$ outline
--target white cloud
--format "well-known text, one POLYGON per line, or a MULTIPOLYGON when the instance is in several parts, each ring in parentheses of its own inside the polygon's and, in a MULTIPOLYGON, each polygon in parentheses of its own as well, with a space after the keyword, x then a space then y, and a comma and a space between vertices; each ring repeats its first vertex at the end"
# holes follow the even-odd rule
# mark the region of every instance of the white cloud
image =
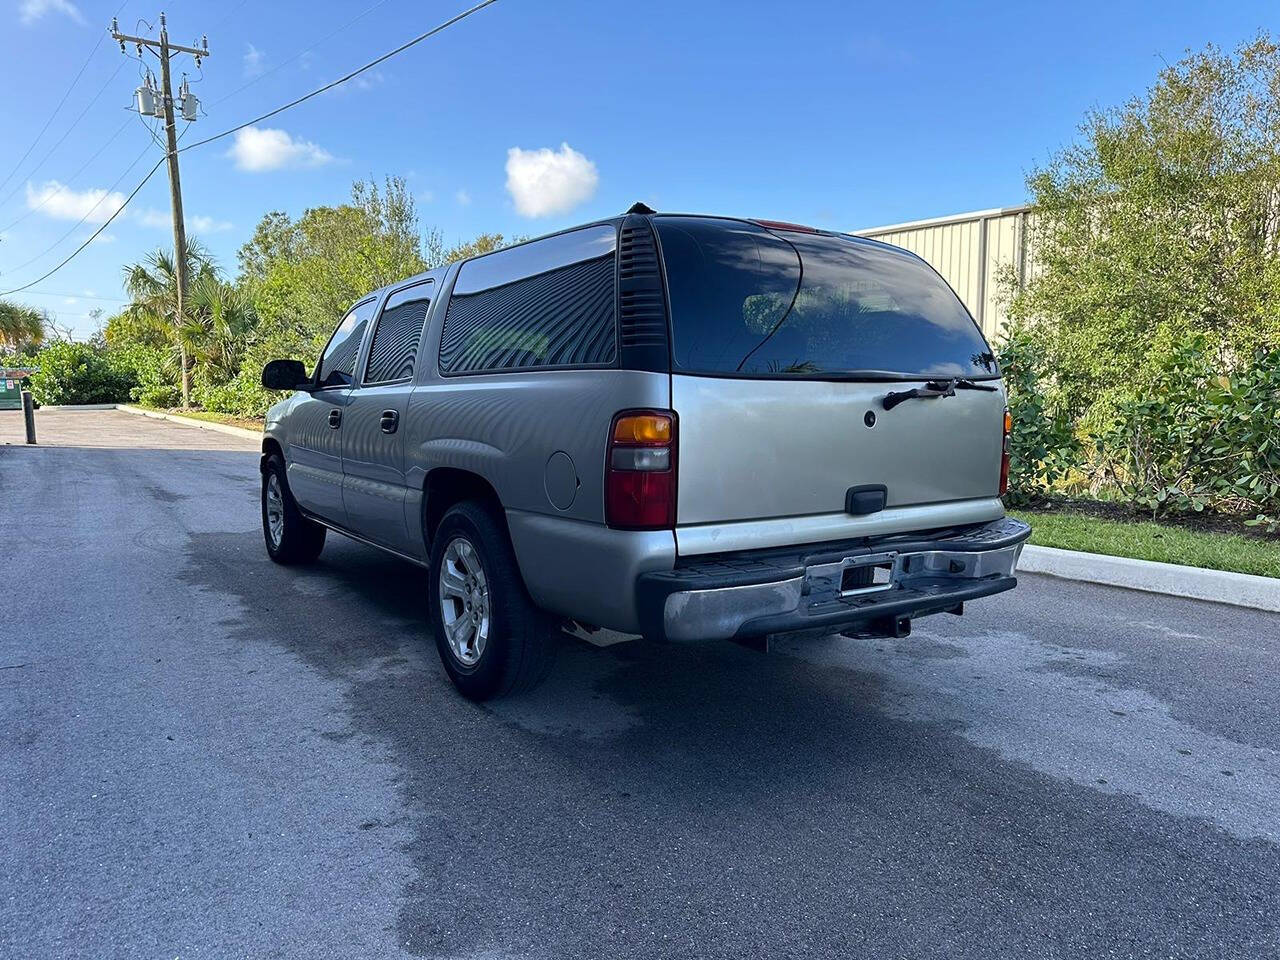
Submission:
POLYGON ((242 69, 244 77, 256 77, 265 72, 265 53, 250 43, 242 57, 242 69))
POLYGON ((458 204, 462 206, 467 206, 471 204, 472 199, 468 191, 464 189, 459 189, 455 195, 455 199, 458 204))
POLYGON ((228 152, 238 169, 250 172, 263 172, 287 168, 319 166, 334 161, 333 155, 315 143, 294 138, 284 130, 268 128, 249 127, 237 132, 234 144, 228 152))
POLYGON ((62 301, 66 305, 73 305, 79 303, 78 298, 72 297, 67 297, 62 301))
POLYGON ((105 232, 93 239, 93 244, 99 244, 104 245, 116 243, 118 239, 117 235, 105 232))
POLYGON ((78 23, 83 23, 84 19, 79 9, 69 0, 23 0, 19 9, 20 19, 25 24, 29 24, 41 18, 48 13, 62 13, 78 23))
POLYGON ((72 190, 54 179, 35 186, 29 182, 25 186, 26 203, 29 210, 39 210, 46 215, 56 219, 77 220, 83 219, 92 223, 104 223, 125 203, 126 197, 121 193, 98 189, 79 191, 72 190))
POLYGON ((435 195, 433 191, 428 189, 429 190, 424 190, 419 193, 418 198, 422 203, 432 203, 435 199, 435 195))
POLYGON ((188 224, 196 232, 205 234, 223 232, 233 228, 233 224, 224 220, 219 220, 210 216, 196 215, 189 218, 188 224))
MULTIPOLYGON (((212 216, 202 215, 186 215, 186 224, 188 228, 196 232, 204 234, 222 232, 232 229, 234 225, 228 221, 218 219, 212 216)), ((144 208, 136 213, 134 220, 146 228, 170 229, 172 224, 172 213, 154 208, 144 208)))
POLYGON ((172 220, 170 214, 154 208, 145 208, 138 211, 135 217, 138 223, 145 227, 152 228, 163 228, 171 226, 172 220))
POLYGON ((557 152, 547 148, 528 151, 515 146, 508 150, 506 187, 514 202, 517 212, 528 217, 541 217, 567 212, 590 198, 596 190, 599 178, 595 164, 582 154, 574 150, 565 142, 557 152))

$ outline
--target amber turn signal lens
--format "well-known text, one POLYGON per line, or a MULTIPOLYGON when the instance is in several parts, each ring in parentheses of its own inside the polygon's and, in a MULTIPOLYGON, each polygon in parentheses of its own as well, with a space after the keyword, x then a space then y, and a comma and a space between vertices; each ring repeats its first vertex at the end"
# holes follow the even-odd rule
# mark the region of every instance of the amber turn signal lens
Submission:
POLYGON ((634 444, 665 444, 671 442, 672 430, 671 418, 654 414, 638 414, 620 417, 615 423, 613 439, 615 443, 634 444))

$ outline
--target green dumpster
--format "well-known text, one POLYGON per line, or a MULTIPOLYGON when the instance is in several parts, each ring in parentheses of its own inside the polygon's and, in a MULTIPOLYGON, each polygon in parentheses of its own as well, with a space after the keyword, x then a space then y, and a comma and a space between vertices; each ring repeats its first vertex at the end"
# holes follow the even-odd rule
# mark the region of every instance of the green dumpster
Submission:
POLYGON ((24 380, 33 370, 21 368, 0 368, 0 410, 22 410, 21 395, 24 380))

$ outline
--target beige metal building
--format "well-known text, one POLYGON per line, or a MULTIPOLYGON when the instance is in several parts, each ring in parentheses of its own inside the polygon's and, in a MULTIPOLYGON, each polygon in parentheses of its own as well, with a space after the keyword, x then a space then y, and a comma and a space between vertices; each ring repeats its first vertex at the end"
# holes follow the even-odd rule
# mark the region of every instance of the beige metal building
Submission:
POLYGON ((1020 206, 993 209, 854 231, 858 235, 903 247, 921 256, 943 276, 961 298, 988 337, 998 336, 1006 319, 1005 306, 1007 292, 1001 287, 1000 276, 1009 267, 1020 288, 1035 269, 1029 242, 1030 207, 1020 206))

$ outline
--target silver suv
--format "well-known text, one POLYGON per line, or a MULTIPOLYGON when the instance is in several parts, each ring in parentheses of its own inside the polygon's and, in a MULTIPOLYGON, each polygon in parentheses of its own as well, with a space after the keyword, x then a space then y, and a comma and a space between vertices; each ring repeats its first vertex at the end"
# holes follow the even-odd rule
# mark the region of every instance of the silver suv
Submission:
POLYGON ((262 515, 267 551, 280 564, 312 562, 331 529, 428 568, 429 614, 444 667, 463 695, 480 700, 530 686, 544 675, 560 627, 604 628, 662 641, 729 639, 757 642, 790 630, 905 636, 915 616, 962 612, 964 602, 1008 590, 1028 527, 1003 512, 1009 424, 999 369, 990 348, 957 296, 922 259, 892 246, 787 223, 656 213, 637 203, 627 214, 442 267, 368 294, 341 319, 310 377, 299 360, 274 360, 262 372, 265 387, 294 391, 267 414, 262 457, 262 515))

